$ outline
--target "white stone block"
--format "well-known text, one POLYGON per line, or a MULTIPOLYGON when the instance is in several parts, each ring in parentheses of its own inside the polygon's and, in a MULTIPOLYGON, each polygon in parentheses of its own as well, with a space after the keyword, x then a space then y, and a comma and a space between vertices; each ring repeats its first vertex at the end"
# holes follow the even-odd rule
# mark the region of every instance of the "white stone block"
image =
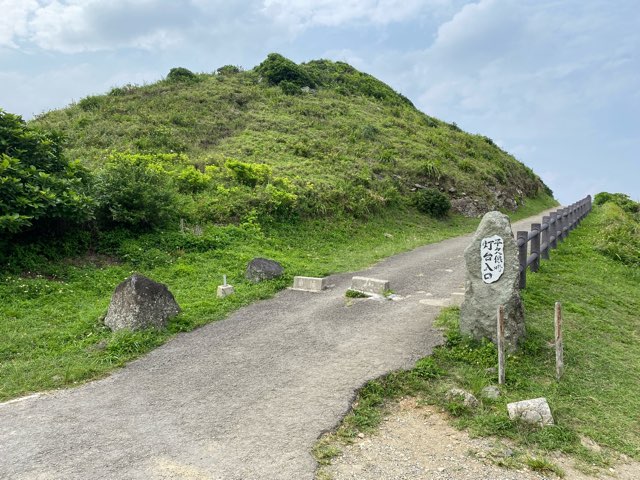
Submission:
POLYGON ((294 277, 293 289, 296 290, 308 291, 317 292, 321 291, 327 288, 325 278, 310 277, 298 276, 294 277))
POLYGON ((370 294, 375 294, 382 295, 386 292, 390 290, 390 284, 388 280, 384 280, 357 276, 352 278, 351 289, 357 291, 370 294))
POLYGON ((218 298, 222 298, 226 297, 235 293, 234 288, 232 285, 219 285, 217 289, 217 296, 218 298))

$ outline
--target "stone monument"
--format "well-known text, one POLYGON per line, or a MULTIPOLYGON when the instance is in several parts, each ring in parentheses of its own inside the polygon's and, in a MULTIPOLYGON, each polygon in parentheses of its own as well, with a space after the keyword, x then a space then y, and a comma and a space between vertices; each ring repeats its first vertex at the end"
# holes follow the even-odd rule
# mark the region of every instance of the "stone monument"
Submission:
POLYGON ((524 310, 519 291, 519 272, 518 249, 513 234, 508 216, 496 211, 485 214, 470 244, 465 250, 466 273, 465 298, 461 307, 460 324, 460 332, 478 339, 487 338, 497 344, 497 310, 500 305, 504 305, 505 315, 505 346, 508 351, 514 351, 525 335, 524 310))

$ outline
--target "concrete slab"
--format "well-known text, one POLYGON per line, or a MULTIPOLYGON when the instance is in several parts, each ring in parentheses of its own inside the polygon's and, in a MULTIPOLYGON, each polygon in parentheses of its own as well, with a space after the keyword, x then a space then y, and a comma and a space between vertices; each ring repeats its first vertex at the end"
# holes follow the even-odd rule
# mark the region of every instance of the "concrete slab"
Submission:
POLYGON ((319 292, 327 288, 326 279, 324 278, 313 277, 295 276, 293 285, 292 289, 297 290, 316 292, 319 292))
POLYGON ((385 292, 390 290, 390 283, 388 280, 384 280, 372 278, 356 276, 352 278, 351 286, 351 290, 353 290, 365 293, 383 295, 385 292))

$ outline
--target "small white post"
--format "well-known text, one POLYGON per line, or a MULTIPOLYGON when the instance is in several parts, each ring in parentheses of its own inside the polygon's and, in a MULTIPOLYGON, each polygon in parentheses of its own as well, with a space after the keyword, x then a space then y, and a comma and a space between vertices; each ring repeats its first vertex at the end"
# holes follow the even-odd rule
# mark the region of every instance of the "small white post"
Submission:
POLYGON ((555 338, 556 360, 556 377, 558 381, 562 376, 564 371, 563 348, 562 321, 562 307, 560 302, 555 302, 555 338))
POLYGON ((227 286, 227 277, 225 273, 223 276, 223 286, 227 286))
POLYGON ((505 383, 505 359, 504 344, 505 340, 504 336, 504 306, 500 305, 497 312, 497 338, 498 360, 498 383, 501 385, 505 383))

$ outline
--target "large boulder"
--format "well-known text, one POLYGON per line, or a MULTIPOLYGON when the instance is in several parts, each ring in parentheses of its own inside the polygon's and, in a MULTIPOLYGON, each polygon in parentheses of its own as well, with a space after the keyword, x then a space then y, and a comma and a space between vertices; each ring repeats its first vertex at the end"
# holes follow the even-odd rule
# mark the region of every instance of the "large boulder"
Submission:
POLYGON ((252 282, 257 283, 266 280, 270 280, 281 276, 284 272, 283 267, 276 261, 263 258, 254 258, 248 265, 246 270, 245 277, 252 282))
POLYGON ((470 244, 464 252, 466 267, 465 298, 461 307, 460 326, 461 333, 480 339, 487 338, 497 344, 497 310, 500 305, 504 306, 505 316, 505 349, 513 352, 525 336, 524 309, 519 291, 519 271, 518 250, 508 217, 500 212, 493 211, 485 214, 470 244))
POLYGON ((136 330, 152 327, 160 329, 165 328, 169 319, 178 314, 181 310, 172 294, 165 285, 138 274, 134 274, 118 285, 113 293, 111 301, 104 323, 113 330, 127 329, 136 330))

